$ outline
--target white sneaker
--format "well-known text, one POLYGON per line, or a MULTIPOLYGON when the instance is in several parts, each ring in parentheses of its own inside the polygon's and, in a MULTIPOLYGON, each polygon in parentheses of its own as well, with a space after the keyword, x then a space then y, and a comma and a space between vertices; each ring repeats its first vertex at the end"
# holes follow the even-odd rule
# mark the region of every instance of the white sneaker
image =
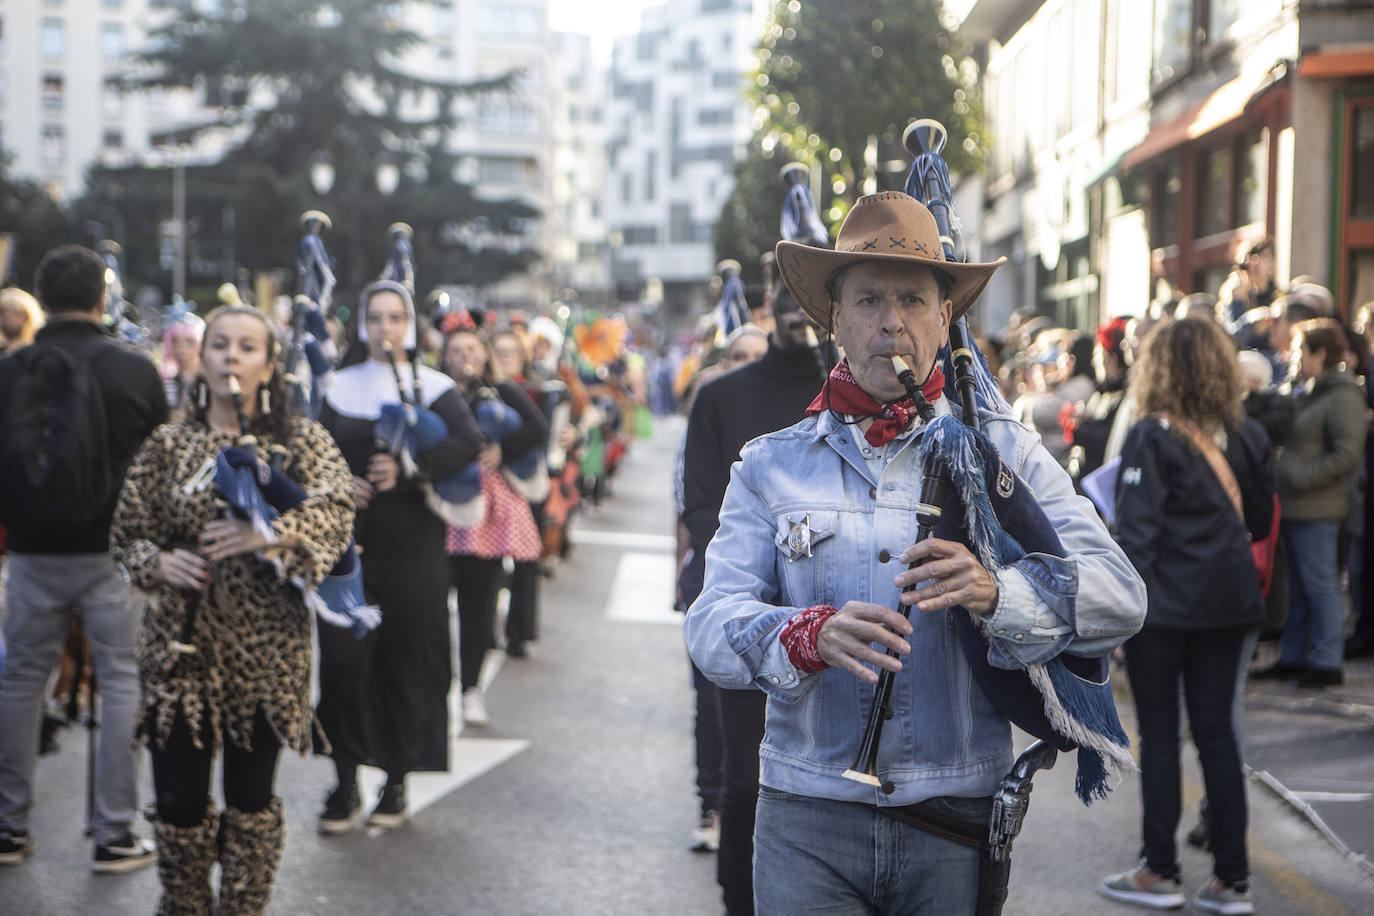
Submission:
POLYGON ((708 811, 703 813, 697 827, 692 830, 689 850, 695 852, 714 852, 719 850, 720 828, 719 814, 714 811, 708 811))
POLYGON ((462 707, 464 724, 478 726, 488 725, 490 720, 486 710, 483 693, 478 686, 465 689, 462 696, 462 707))

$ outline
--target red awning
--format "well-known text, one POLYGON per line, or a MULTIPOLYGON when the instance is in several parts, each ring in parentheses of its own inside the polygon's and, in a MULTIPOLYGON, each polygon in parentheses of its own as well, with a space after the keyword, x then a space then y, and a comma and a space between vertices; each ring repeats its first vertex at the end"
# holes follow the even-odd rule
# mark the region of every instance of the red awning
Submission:
POLYGON ((1304 54, 1298 64, 1298 75, 1305 79, 1329 79, 1355 77, 1374 75, 1374 43, 1360 45, 1338 46, 1312 51, 1304 54))
POLYGON ((1220 86, 1206 98, 1175 118, 1152 128, 1141 143, 1124 155, 1121 164, 1123 170, 1129 170, 1178 146, 1206 135, 1240 117, 1253 101, 1282 79, 1285 70, 1281 67, 1262 74, 1238 77, 1220 86))

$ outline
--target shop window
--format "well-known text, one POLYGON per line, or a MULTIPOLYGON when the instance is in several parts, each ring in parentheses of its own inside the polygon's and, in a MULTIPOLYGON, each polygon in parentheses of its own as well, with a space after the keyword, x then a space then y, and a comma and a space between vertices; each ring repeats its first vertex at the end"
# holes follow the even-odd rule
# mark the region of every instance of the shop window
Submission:
POLYGON ((1205 237, 1227 230, 1231 221, 1230 211, 1231 186, 1233 178, 1233 152, 1229 145, 1222 145, 1203 152, 1198 156, 1198 188, 1196 216, 1194 231, 1196 237, 1205 237))
POLYGON ((1175 158, 1156 172, 1152 197, 1155 202, 1152 236, 1155 247, 1163 247, 1175 244, 1178 240, 1178 223, 1182 182, 1179 163, 1175 158))
POLYGON ((1349 211, 1349 216, 1354 219, 1374 219, 1374 104, 1355 108, 1351 128, 1352 140, 1350 172, 1352 178, 1349 211))
POLYGON ((1268 131, 1262 128, 1241 135, 1237 145, 1236 190, 1236 210, 1235 225, 1240 226, 1264 222, 1267 200, 1268 155, 1269 141, 1268 131))

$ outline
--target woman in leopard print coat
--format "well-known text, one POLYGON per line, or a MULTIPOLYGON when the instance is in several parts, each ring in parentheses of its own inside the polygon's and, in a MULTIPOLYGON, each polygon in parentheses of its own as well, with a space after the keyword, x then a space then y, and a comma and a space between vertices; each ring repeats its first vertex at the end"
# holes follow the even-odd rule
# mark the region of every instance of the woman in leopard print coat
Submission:
POLYGON ((112 526, 111 550, 148 601, 138 646, 142 699, 138 733, 150 746, 157 802, 153 813, 164 892, 158 913, 203 914, 215 909, 208 876, 216 857, 222 865, 218 914, 261 913, 267 904, 282 845, 282 808, 273 791, 275 766, 282 746, 304 753, 311 743, 313 718, 310 705, 311 619, 295 581, 311 588, 325 576, 347 544, 354 515, 351 475, 331 437, 313 421, 285 415, 286 399, 276 367, 278 344, 266 317, 251 308, 230 307, 211 314, 202 344, 202 369, 189 417, 154 430, 129 469, 112 526), (276 517, 267 536, 245 521, 227 518, 211 483, 215 457, 240 437, 240 420, 228 388, 233 375, 244 390, 245 412, 264 455, 277 442, 291 453, 284 472, 306 491, 306 501, 276 517), (209 796, 212 758, 222 752, 225 811, 219 814, 209 796), (193 654, 175 650, 194 604, 193 654))

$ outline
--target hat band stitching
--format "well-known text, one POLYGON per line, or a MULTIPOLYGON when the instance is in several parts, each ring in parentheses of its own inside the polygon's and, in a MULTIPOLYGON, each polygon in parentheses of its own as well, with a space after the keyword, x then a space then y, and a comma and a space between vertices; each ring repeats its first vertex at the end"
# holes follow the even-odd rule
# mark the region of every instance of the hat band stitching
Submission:
POLYGON ((899 240, 899 239, 890 236, 890 248, 899 247, 905 249, 905 237, 899 240))

